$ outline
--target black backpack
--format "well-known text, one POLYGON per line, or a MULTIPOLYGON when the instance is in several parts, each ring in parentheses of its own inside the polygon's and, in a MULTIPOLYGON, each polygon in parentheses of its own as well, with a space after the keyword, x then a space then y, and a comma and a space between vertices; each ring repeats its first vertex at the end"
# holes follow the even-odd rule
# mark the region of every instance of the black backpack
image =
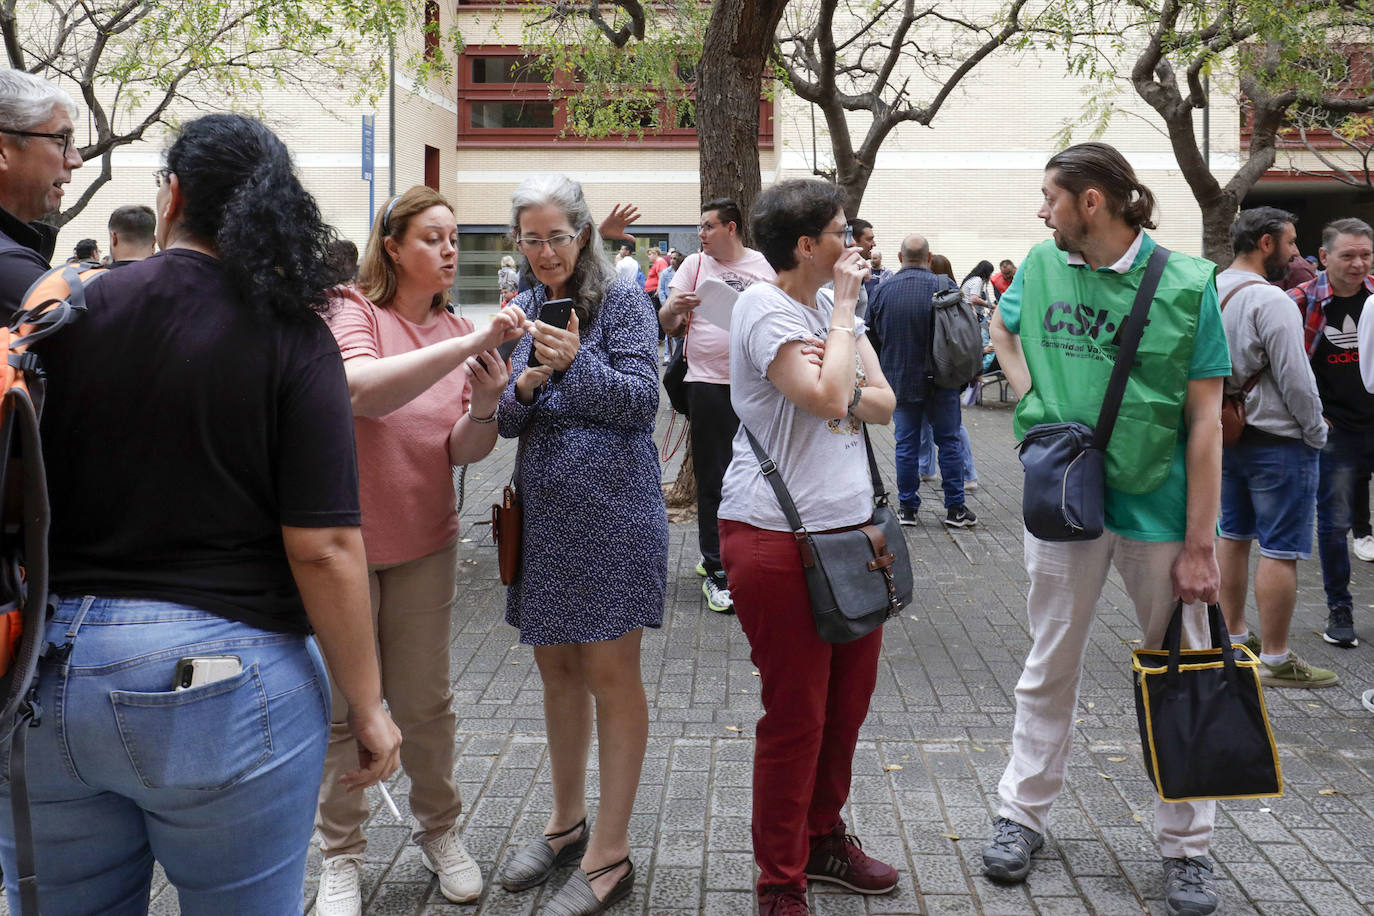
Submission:
POLYGON ((931 342, 932 346, 930 374, 935 386, 947 389, 959 389, 978 375, 982 367, 983 349, 980 322, 972 306, 965 301, 961 291, 955 288, 936 292, 933 297, 931 342))

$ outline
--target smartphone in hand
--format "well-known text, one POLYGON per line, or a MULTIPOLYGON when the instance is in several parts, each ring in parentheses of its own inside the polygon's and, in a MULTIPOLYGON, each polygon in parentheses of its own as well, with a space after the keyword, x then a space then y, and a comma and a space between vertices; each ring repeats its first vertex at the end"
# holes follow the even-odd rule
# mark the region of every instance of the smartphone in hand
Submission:
MULTIPOLYGON (((573 301, 570 297, 546 301, 540 311, 539 320, 548 325, 563 329, 567 329, 571 316, 573 301)), ((527 363, 530 368, 541 365, 536 352, 532 345, 527 363)))

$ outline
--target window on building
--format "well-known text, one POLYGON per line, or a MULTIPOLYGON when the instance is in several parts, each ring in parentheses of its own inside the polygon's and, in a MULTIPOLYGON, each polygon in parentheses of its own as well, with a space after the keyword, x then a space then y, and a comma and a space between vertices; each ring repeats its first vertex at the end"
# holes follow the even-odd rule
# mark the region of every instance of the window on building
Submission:
POLYGON ((507 232, 489 227, 470 230, 460 230, 457 273, 454 290, 457 303, 463 306, 499 306, 500 300, 497 273, 504 255, 513 255, 518 266, 521 260, 507 232))
POLYGON ((440 184, 440 157, 438 148, 426 145, 424 149, 424 163, 425 185, 435 190, 439 190, 440 184))
MULTIPOLYGON (((517 141, 525 145, 547 146, 576 139, 569 128, 568 107, 576 104, 577 74, 549 79, 543 68, 516 45, 468 46, 458 60, 458 142, 470 146, 507 146, 517 141)), ((635 101, 632 114, 645 133, 635 141, 647 146, 692 148, 697 145, 695 101, 691 98, 675 99, 663 98, 656 103, 635 101)), ((772 102, 760 99, 759 147, 773 147, 772 102)), ((580 140, 590 146, 624 146, 625 137, 580 140)))
MULTIPOLYGON (((1348 115, 1307 106, 1298 103, 1291 110, 1276 138, 1280 149, 1294 149, 1308 145, 1315 149, 1332 149, 1345 147, 1345 143, 1332 134, 1347 121, 1348 115)), ((1306 62, 1309 69, 1330 74, 1338 96, 1364 96, 1374 81, 1374 49, 1369 45, 1352 44, 1332 47, 1330 56, 1306 62)), ((1254 111, 1249 99, 1241 96, 1241 145, 1244 150, 1249 148, 1253 129, 1254 111)), ((1374 115, 1356 115, 1358 119, 1374 128, 1374 115)))

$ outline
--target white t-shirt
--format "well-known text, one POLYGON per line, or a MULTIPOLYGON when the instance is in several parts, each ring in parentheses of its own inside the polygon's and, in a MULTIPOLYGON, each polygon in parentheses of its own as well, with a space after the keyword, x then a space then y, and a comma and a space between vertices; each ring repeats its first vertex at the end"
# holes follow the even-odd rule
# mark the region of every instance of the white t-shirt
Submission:
POLYGON ((620 278, 629 280, 633 282, 637 279, 639 268, 637 261, 631 256, 627 256, 616 260, 615 269, 620 278))
MULTIPOLYGON (((765 376, 782 345, 809 337, 827 340, 831 309, 830 298, 818 296, 816 309, 796 301, 770 283, 758 283, 742 294, 734 307, 730 348, 732 405, 741 422, 733 441, 733 455, 723 479, 719 517, 743 522, 762 529, 791 531, 770 483, 764 477, 745 430, 751 431, 777 466, 805 527, 814 532, 864 523, 872 514, 872 485, 860 422, 851 414, 839 421, 817 418, 793 404, 765 376)), ((856 356, 855 381, 867 379, 856 356)), ((862 319, 856 319, 856 333, 861 337, 866 329, 862 319)))
MULTIPOLYGON (((760 252, 746 248, 743 256, 736 261, 725 262, 701 253, 689 255, 675 273, 670 284, 670 291, 693 292, 703 280, 714 278, 741 292, 758 282, 771 282, 775 277, 775 272, 760 252)), ((730 385, 730 333, 706 321, 692 320, 687 332, 686 353, 688 364, 685 380, 730 385)))

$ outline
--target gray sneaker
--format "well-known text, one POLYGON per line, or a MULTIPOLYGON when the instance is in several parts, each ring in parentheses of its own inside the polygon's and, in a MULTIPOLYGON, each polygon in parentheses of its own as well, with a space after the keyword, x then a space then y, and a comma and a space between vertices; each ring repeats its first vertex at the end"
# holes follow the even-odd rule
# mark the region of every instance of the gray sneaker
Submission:
POLYGON ((998 817, 994 823, 994 833, 982 850, 986 877, 1004 883, 1018 883, 1024 880, 1031 869, 1033 853, 1043 845, 1044 836, 1023 825, 1004 817, 998 817))
POLYGON ((1203 857, 1167 858, 1163 859, 1165 903, 1166 909, 1170 916, 1206 916, 1217 912, 1220 900, 1210 861, 1203 857))

